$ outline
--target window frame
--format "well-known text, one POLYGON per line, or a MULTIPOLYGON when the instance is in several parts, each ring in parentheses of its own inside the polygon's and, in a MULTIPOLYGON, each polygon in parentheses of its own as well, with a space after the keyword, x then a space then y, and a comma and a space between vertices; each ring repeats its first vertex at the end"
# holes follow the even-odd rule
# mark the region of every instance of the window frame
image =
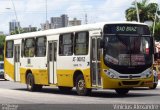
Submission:
POLYGON ((59 39, 59 56, 72 56, 74 53, 74 33, 63 33, 65 34, 60 34, 59 39), (63 35, 66 35, 69 34, 71 35, 71 43, 69 44, 70 43, 66 44, 66 42, 64 45, 63 40, 63 35), (67 45, 71 45, 71 54, 64 54, 64 46, 67 45), (63 49, 63 53, 62 51, 63 49))
POLYGON ((45 36, 38 36, 40 37, 36 37, 35 42, 35 57, 45 57, 46 55, 46 51, 47 41, 47 37, 45 36), (44 44, 45 44, 44 48, 45 46, 45 54, 43 56, 39 56, 37 52, 38 52, 37 49, 38 51, 38 47, 42 47, 43 46, 38 46, 38 39, 40 38, 44 38, 45 42, 44 44))
POLYGON ((77 32, 75 33, 74 46, 74 54, 77 55, 88 55, 89 51, 89 32, 87 31, 80 31, 82 32, 77 32), (77 54, 75 48, 76 50, 76 45, 86 45, 87 52, 84 54, 77 54), (79 33, 86 33, 86 37, 85 35, 86 39, 86 40, 85 44, 84 42, 82 43, 78 43, 76 42, 76 38, 77 38, 79 33))
MULTIPOLYGON (((33 57, 35 56, 35 48, 36 50, 35 44, 36 46, 35 38, 33 37, 31 38, 26 38, 24 41, 24 57, 33 57), (26 41, 29 39, 33 39, 34 42, 34 52, 33 56, 30 56, 30 54, 27 56, 26 53, 26 41)), ((29 48, 33 48, 33 47, 29 47, 29 48)), ((30 49, 28 49, 28 50, 29 50, 30 49)))
POLYGON ((6 42, 6 53, 5 57, 8 58, 13 58, 14 54, 13 56, 14 52, 13 53, 14 45, 14 41, 13 40, 9 40, 7 41, 6 42), (11 50, 12 52, 12 56, 10 57, 8 57, 8 51, 7 44, 8 42, 12 42, 12 48, 8 50, 11 50))

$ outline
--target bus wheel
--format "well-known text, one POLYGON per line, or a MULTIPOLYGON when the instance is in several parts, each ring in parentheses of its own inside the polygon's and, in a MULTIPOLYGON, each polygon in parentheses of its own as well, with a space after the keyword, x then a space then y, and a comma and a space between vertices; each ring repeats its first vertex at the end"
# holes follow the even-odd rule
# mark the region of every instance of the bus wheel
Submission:
POLYGON ((42 85, 37 85, 35 84, 33 75, 30 73, 27 75, 27 90, 32 91, 40 91, 42 89, 42 85))
POLYGON ((151 88, 150 86, 149 89, 156 89, 157 85, 158 84, 154 84, 151 88))
POLYGON ((58 87, 61 92, 70 92, 72 89, 72 87, 68 87, 58 86, 58 87))
POLYGON ((85 81, 83 75, 78 75, 76 79, 76 88, 77 94, 82 96, 89 95, 91 93, 91 89, 86 88, 85 85, 85 81))
POLYGON ((120 95, 126 95, 129 91, 129 89, 115 89, 116 93, 120 95))

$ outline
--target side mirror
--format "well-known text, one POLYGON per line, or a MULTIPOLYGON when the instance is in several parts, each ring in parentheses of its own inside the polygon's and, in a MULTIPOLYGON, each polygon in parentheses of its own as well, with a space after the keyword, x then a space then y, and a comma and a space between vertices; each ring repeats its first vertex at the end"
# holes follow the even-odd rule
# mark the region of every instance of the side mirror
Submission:
POLYGON ((153 37, 149 38, 152 40, 150 40, 151 42, 151 53, 154 54, 155 54, 154 48, 155 50, 154 46, 155 48, 154 41, 153 37))
POLYGON ((104 48, 104 40, 102 38, 100 41, 100 48, 104 48))

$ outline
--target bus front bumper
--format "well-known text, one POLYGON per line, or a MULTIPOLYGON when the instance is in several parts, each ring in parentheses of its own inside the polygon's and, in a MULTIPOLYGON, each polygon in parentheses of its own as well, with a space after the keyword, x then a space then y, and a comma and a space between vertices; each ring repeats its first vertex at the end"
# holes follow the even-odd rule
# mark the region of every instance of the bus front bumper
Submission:
POLYGON ((103 84, 102 85, 105 90, 105 88, 108 89, 112 89, 123 88, 127 88, 142 87, 152 87, 154 83, 153 80, 153 76, 149 77, 151 78, 145 78, 141 79, 143 78, 135 79, 113 79, 106 77, 108 78, 103 78, 103 84))

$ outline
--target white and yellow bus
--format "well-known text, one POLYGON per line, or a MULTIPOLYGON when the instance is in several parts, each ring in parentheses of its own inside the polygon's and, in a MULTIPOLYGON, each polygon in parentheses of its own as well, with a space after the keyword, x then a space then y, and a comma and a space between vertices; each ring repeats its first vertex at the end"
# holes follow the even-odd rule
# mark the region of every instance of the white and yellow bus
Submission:
POLYGON ((42 89, 42 86, 48 86, 53 85, 58 86, 60 90, 65 91, 70 91, 74 87, 76 87, 76 90, 79 95, 86 95, 90 93, 92 89, 115 89, 118 94, 124 94, 128 93, 129 89, 135 87, 153 87, 152 63, 153 65, 153 38, 152 38, 148 27, 146 24, 133 22, 113 22, 111 23, 100 23, 77 26, 33 32, 8 36, 6 37, 5 50, 5 57, 4 61, 5 69, 5 78, 13 81, 27 84, 27 89, 31 91, 37 91, 42 89))

